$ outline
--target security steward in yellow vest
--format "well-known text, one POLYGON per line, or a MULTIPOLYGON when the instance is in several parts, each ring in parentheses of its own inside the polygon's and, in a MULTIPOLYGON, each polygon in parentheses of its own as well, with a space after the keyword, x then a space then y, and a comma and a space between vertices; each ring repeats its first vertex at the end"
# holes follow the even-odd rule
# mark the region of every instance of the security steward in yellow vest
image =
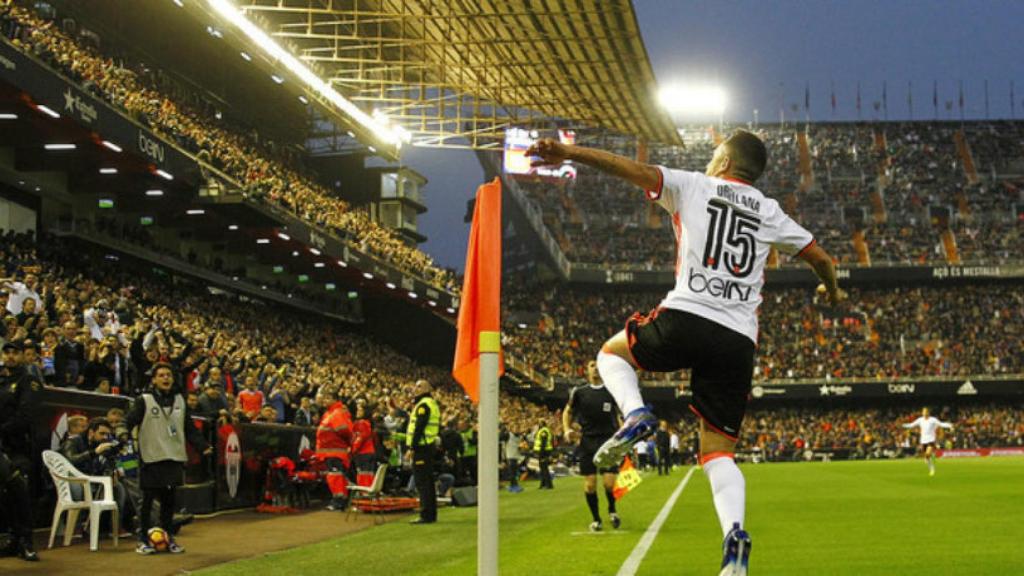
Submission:
POLYGON ((553 446, 552 433, 546 424, 542 424, 535 434, 533 451, 539 462, 541 479, 540 489, 553 489, 553 482, 550 470, 550 460, 553 450, 553 446))
POLYGON ((467 423, 467 427, 461 434, 463 440, 462 469, 465 475, 470 481, 473 486, 477 485, 477 466, 478 434, 476 428, 472 423, 467 423))
POLYGON ((437 450, 436 446, 440 430, 440 409, 438 403, 432 396, 432 385, 425 380, 418 380, 415 385, 416 403, 409 421, 406 436, 407 447, 412 451, 413 470, 415 482, 420 501, 420 517, 410 524, 430 524, 437 521, 437 503, 434 466, 437 450))

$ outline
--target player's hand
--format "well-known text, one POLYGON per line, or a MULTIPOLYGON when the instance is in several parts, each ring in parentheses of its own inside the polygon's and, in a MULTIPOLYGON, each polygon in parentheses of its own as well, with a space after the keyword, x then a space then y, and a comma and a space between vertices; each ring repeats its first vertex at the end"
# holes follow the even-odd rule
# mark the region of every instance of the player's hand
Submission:
POLYGON ((115 444, 108 442, 107 443, 103 443, 97 446, 95 450, 95 455, 101 455, 111 449, 115 444))
POLYGON ((563 438, 566 443, 572 443, 572 439, 573 431, 571 430, 565 430, 563 434, 563 438))
POLYGON ((555 139, 545 138, 537 141, 526 150, 526 157, 535 156, 541 159, 531 161, 531 167, 560 164, 566 160, 569 152, 567 146, 555 139))
POLYGON ((819 284, 816 291, 820 294, 827 294, 827 296, 831 305, 835 306, 848 299, 848 293, 844 290, 838 287, 834 290, 830 290, 823 284, 819 284))
POLYGON ((206 456, 212 455, 214 451, 213 447, 208 447, 207 449, 203 451, 203 455, 206 456))

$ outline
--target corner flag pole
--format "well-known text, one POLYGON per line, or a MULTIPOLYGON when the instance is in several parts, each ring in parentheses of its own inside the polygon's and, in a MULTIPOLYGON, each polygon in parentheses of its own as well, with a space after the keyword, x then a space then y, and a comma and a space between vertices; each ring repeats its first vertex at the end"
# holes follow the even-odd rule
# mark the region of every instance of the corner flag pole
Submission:
POLYGON ((479 335, 480 363, 480 380, 478 462, 478 576, 498 576, 498 446, 499 442, 498 427, 500 331, 482 331, 479 335))
POLYGON ((458 332, 452 374, 463 387, 471 400, 478 405, 478 543, 478 576, 498 576, 498 425, 499 379, 504 370, 500 344, 500 297, 502 254, 501 181, 496 177, 492 182, 481 185, 478 189, 467 251, 466 266, 457 325, 458 332))

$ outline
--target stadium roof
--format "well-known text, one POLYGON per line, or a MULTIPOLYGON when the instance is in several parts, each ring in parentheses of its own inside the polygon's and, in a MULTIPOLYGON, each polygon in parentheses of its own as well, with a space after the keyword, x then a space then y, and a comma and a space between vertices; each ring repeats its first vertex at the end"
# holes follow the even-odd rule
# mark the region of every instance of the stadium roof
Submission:
POLYGON ((550 127, 554 124, 598 126, 662 143, 681 144, 670 116, 657 104, 655 80, 630 0, 240 0, 237 7, 312 67, 347 99, 374 109, 413 134, 413 144, 442 147, 499 148, 505 127, 550 127))

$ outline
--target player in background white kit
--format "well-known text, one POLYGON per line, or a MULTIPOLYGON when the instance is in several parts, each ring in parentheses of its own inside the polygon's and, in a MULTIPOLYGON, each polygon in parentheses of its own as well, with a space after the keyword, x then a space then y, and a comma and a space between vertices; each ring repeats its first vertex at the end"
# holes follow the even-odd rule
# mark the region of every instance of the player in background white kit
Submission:
POLYGON ((757 309, 761 301, 764 267, 771 247, 804 260, 812 267, 833 305, 847 297, 838 286, 831 256, 815 243, 812 235, 784 213, 778 202, 767 197, 753 185, 763 172, 768 159, 763 142, 752 133, 740 130, 716 148, 704 174, 649 165, 610 153, 542 138, 525 153, 538 158, 532 165, 561 164, 565 159, 592 166, 643 188, 648 198, 670 213, 677 247, 675 287, 655 310, 646 315, 636 314, 626 322, 626 328, 605 342, 596 360, 604 384, 626 418, 620 430, 599 449, 593 460, 598 467, 617 465, 635 444, 655 432, 658 421, 641 397, 636 367, 661 373, 691 368, 692 409, 700 418, 700 459, 711 486, 714 502, 724 536, 721 576, 746 575, 751 541, 743 526, 745 511, 745 481, 733 458, 750 389, 758 331, 757 309))
POLYGON ((943 422, 936 418, 929 415, 929 409, 926 407, 922 409, 921 416, 910 423, 903 424, 902 427, 906 429, 918 427, 920 430, 920 435, 919 444, 923 449, 928 465, 930 477, 935 475, 935 453, 936 433, 938 428, 953 430, 953 425, 949 423, 943 422))

